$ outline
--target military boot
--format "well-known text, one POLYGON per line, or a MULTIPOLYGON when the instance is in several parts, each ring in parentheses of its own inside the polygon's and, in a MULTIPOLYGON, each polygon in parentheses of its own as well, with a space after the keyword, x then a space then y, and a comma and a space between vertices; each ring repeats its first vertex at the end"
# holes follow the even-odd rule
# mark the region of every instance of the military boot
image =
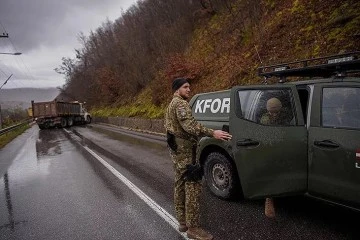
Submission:
POLYGON ((206 231, 199 227, 195 227, 193 228, 189 228, 186 233, 187 233, 187 237, 191 239, 200 240, 212 240, 213 238, 214 237, 210 234, 206 232, 206 231))
POLYGON ((188 227, 187 227, 185 222, 179 222, 179 227, 178 228, 179 232, 186 232, 188 229, 188 227))
POLYGON ((265 215, 270 218, 274 218, 275 217, 275 213, 274 202, 272 198, 266 198, 265 203, 265 215))

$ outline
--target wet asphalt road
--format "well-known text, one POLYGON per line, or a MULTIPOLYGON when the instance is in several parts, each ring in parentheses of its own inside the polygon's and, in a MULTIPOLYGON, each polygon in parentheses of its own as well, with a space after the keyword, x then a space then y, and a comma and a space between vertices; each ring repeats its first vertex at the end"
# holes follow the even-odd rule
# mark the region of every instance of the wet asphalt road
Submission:
MULTIPOLYGON (((158 205, 174 216, 172 204, 172 190, 173 176, 172 167, 163 137, 136 133, 104 125, 91 125, 91 126, 39 131, 38 127, 34 126, 5 147, 0 152, 0 239, 184 239, 165 219, 151 208, 83 147, 89 148, 140 189, 158 205)), ((302 197, 276 199, 277 218, 270 220, 263 216, 263 201, 224 201, 213 196, 204 188, 202 199, 202 225, 214 235, 215 239, 360 239, 360 213, 329 205, 302 197)))

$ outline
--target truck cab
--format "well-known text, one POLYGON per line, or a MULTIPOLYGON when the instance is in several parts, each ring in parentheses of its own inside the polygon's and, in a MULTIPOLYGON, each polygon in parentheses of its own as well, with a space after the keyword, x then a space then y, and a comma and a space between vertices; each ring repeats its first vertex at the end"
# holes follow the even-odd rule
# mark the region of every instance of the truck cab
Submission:
POLYGON ((87 103, 83 102, 85 103, 79 103, 80 105, 80 115, 84 121, 88 124, 90 124, 92 119, 91 116, 91 114, 86 110, 85 105, 87 103))
POLYGON ((237 86, 229 90, 195 95, 190 102, 194 117, 204 125, 216 129, 222 129, 230 132, 233 137, 227 142, 209 138, 200 139, 197 157, 204 168, 204 174, 207 185, 211 192, 217 196, 226 199, 238 196, 250 199, 296 195, 306 195, 360 210, 360 76, 350 77, 350 75, 360 71, 359 52, 264 67, 259 69, 259 75, 265 77, 267 85, 237 86), (308 80, 286 82, 289 77, 312 78, 308 80), (274 77, 280 80, 274 84, 269 84, 268 79, 274 77))

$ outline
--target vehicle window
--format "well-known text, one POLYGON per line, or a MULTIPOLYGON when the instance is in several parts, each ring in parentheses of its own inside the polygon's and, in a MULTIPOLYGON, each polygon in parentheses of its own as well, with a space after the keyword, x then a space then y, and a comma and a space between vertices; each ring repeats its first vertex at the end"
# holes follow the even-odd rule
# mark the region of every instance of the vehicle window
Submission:
POLYGON ((261 124, 266 125, 295 125, 295 121, 292 96, 291 90, 240 90, 238 93, 240 102, 242 117, 247 120, 261 124))
POLYGON ((337 87, 335 88, 323 88, 322 101, 322 126, 326 127, 347 128, 353 128, 360 129, 360 88, 352 87, 337 87))

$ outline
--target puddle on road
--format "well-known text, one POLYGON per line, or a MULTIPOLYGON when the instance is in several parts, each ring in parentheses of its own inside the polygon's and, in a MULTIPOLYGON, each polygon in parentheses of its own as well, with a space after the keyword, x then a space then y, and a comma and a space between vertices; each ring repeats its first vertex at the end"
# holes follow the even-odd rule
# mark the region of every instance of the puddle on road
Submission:
POLYGON ((75 147, 71 144, 70 144, 64 135, 63 131, 56 129, 38 131, 33 129, 26 133, 29 135, 28 139, 23 141, 23 146, 19 147, 20 151, 16 155, 10 166, 3 174, 0 178, 0 204, 1 204, 0 208, 2 216, 0 224, 0 231, 3 233, 15 231, 16 225, 26 223, 26 221, 18 220, 15 221, 14 212, 13 196, 12 191, 18 191, 22 188, 28 188, 37 183, 50 174, 50 170, 51 162, 60 159, 56 156, 68 151, 72 151, 75 147))
MULTIPOLYGON (((23 146, 19 147, 20 151, 16 155, 8 169, 7 172, 11 178, 15 178, 19 183, 26 182, 33 178, 43 175, 44 176, 49 174, 49 168, 51 161, 59 159, 57 156, 62 154, 65 152, 69 152, 74 150, 74 146, 70 143, 68 141, 62 130, 58 129, 53 129, 49 130, 39 130, 41 131, 34 130, 30 133, 28 139, 23 141, 23 146)), ((4 176, 0 177, 4 179, 4 176)))
POLYGON ((42 129, 39 133, 38 139, 36 141, 36 149, 37 157, 38 159, 42 158, 46 158, 48 156, 53 156, 61 154, 62 151, 60 146, 61 140, 62 139, 54 139, 54 138, 53 134, 50 134, 50 132, 46 130, 42 131, 42 129))

